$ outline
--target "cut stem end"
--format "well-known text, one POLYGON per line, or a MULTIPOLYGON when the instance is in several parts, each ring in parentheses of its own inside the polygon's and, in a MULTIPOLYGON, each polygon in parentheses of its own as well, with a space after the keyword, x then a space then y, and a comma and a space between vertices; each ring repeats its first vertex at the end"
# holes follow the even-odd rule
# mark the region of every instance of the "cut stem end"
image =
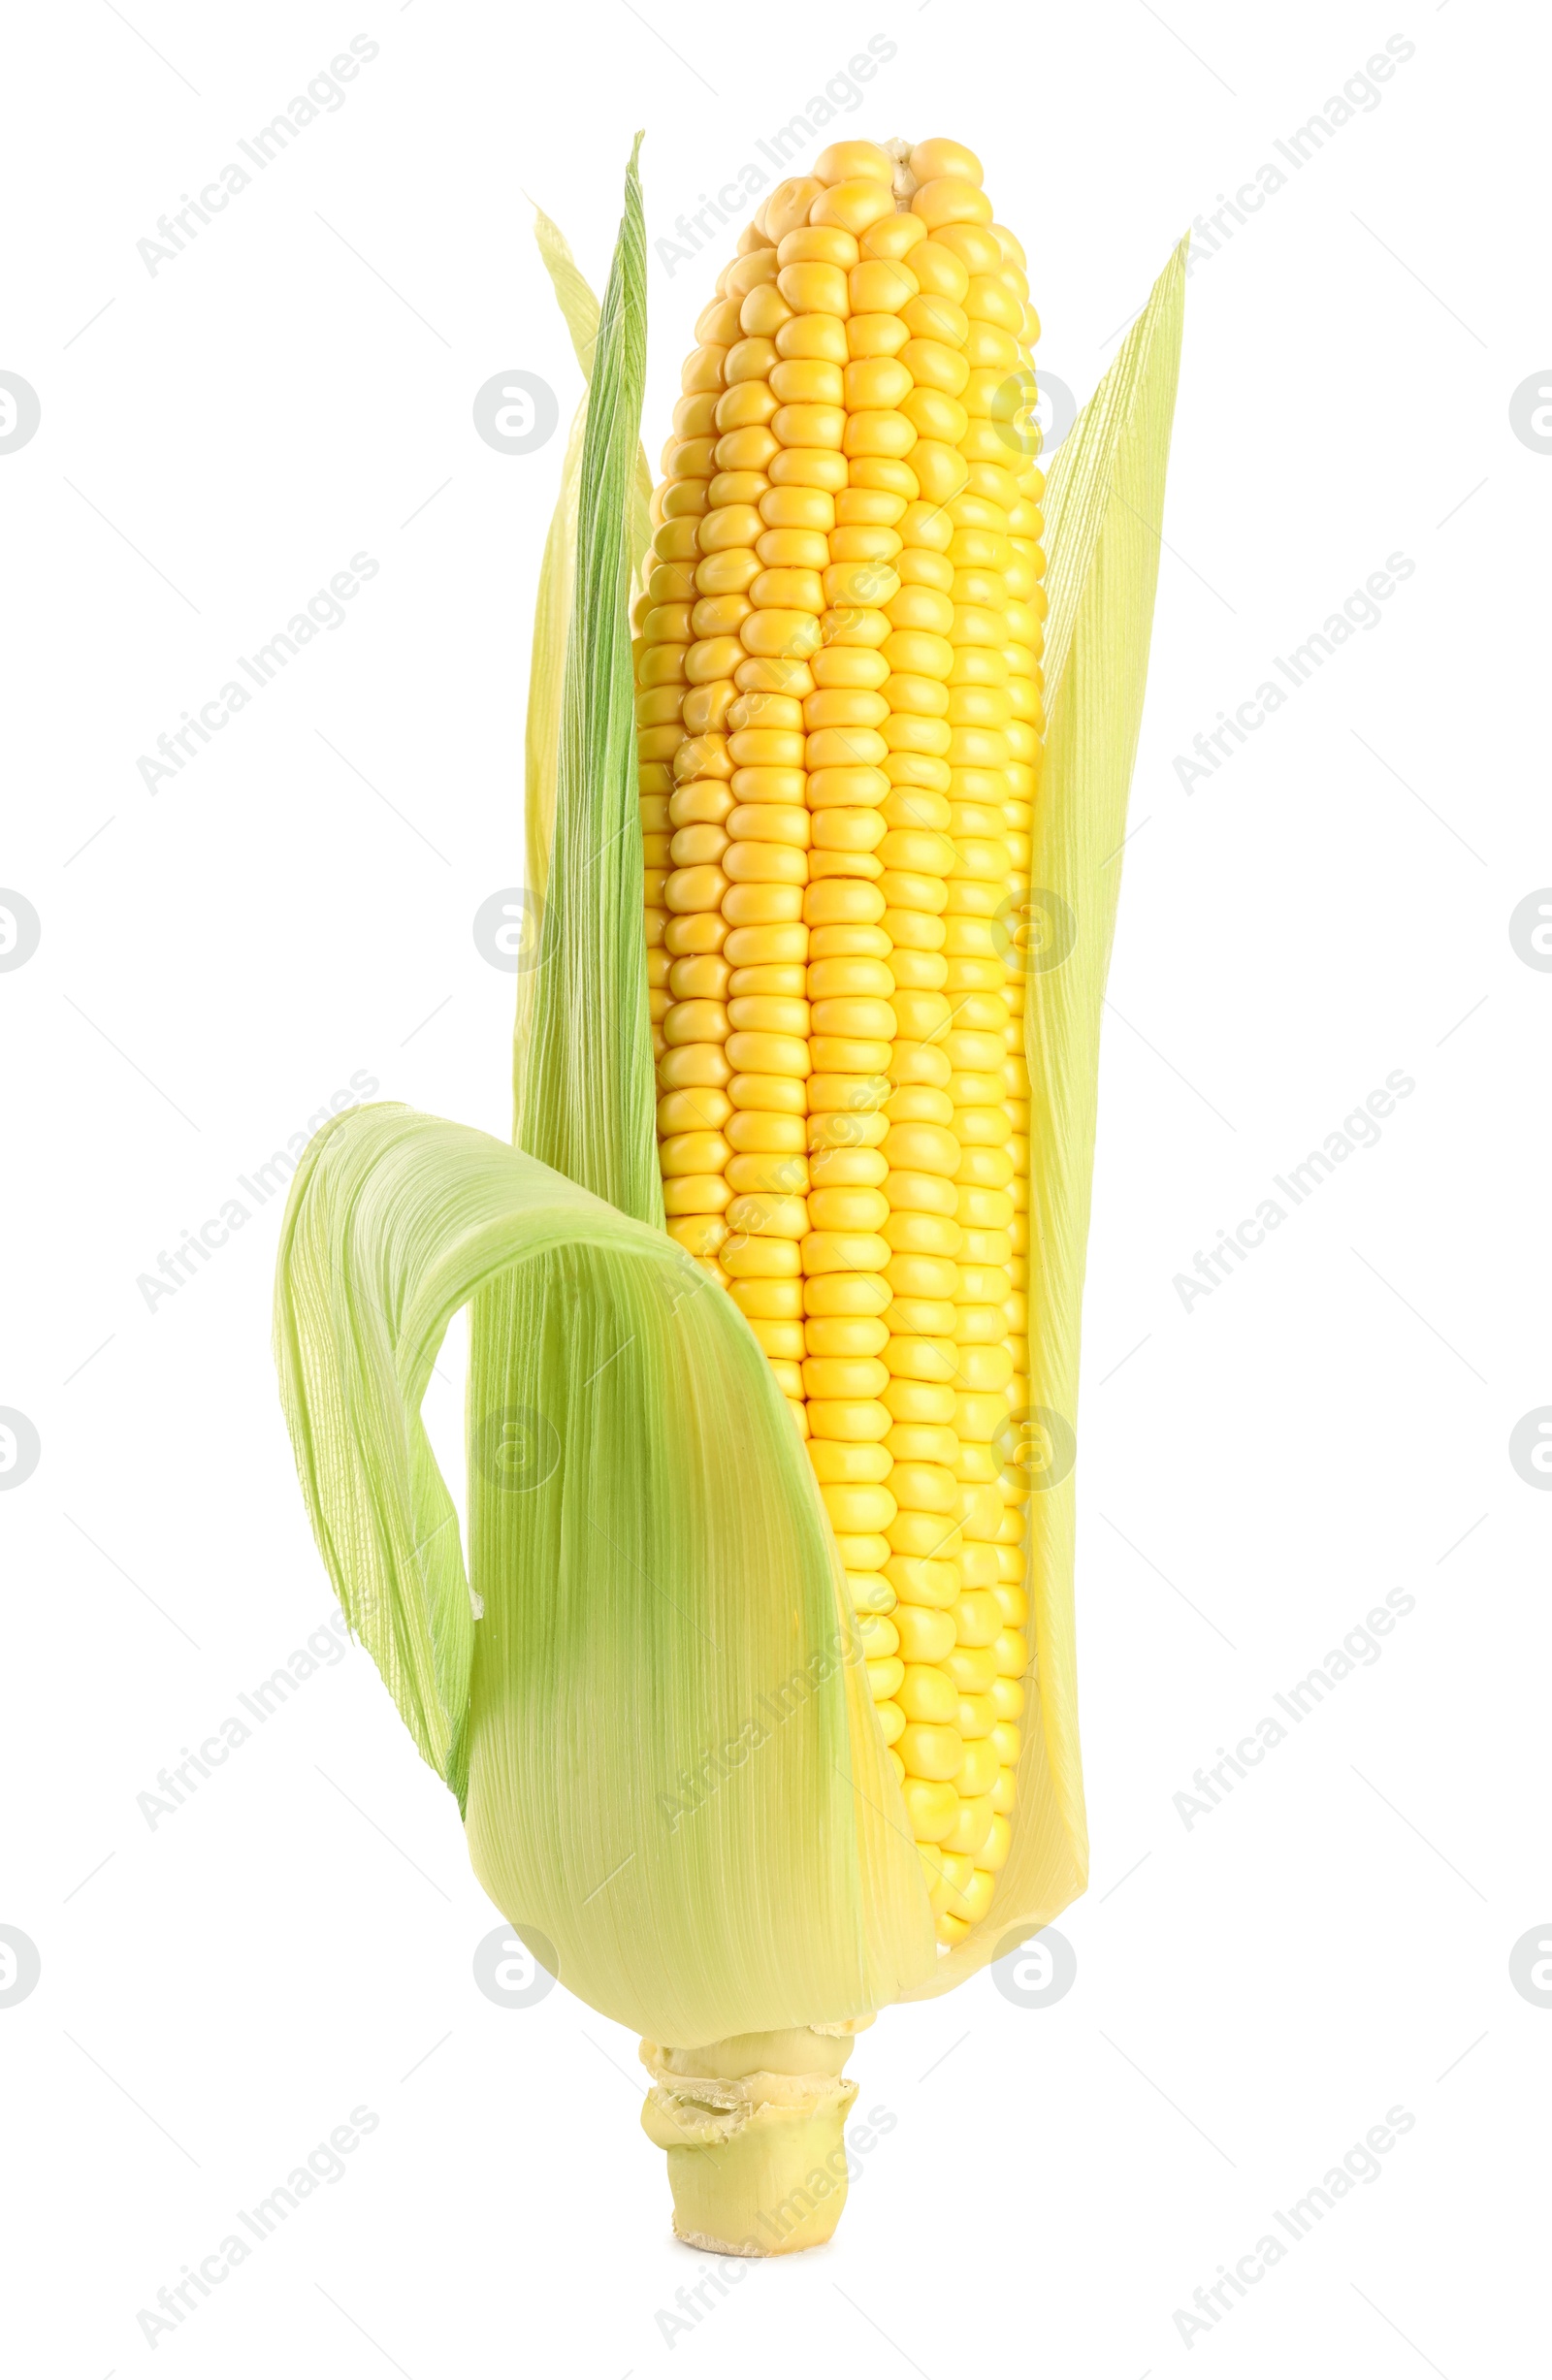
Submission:
POLYGON ((837 2027, 807 2027, 745 2036, 692 2049, 670 2049, 643 2041, 640 2054, 653 2079, 642 2113, 643 2129, 667 2154, 675 2235, 696 2250, 747 2257, 781 2255, 826 2242, 834 2233, 848 2193, 844 2125, 858 2087, 841 2074, 857 2028, 871 2018, 837 2027))

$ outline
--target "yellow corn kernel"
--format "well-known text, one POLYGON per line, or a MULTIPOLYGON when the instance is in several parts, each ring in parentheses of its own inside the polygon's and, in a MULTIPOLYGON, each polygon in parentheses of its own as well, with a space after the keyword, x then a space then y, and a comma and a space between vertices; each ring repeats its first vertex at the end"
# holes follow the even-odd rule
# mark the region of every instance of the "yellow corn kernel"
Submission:
POLYGON ((896 1742, 908 1775, 935 1782, 954 1783, 964 1761, 964 1747, 956 1731, 949 1726, 908 1721, 896 1742))
POLYGON ((937 1839, 951 1851, 973 1854, 979 1860, 996 1820, 989 1795, 965 1800, 956 1792, 955 1821, 949 1833, 937 1839))

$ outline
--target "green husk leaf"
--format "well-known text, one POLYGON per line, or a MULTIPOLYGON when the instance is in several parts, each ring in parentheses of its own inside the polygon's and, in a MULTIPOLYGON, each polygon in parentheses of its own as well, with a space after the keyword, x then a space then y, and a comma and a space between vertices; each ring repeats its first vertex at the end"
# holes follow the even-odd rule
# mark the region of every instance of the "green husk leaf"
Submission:
MULTIPOLYGON (((555 801, 566 654, 573 595, 582 457, 588 403, 585 396, 571 423, 563 466, 561 489, 547 535, 535 597, 525 731, 525 884, 536 915, 541 916, 547 888, 555 801)), ((525 1008, 534 988, 532 971, 520 977, 519 1021, 514 1045, 514 1093, 521 1098, 520 1056, 526 1044, 525 1008)))
POLYGON ((476 1873, 510 1920, 546 1936, 566 1985, 604 2012, 659 2041, 683 2043, 868 2012, 930 1972, 934 1951, 921 1871, 872 1712, 838 1556, 781 1391, 743 1318, 668 1238, 485 1134, 381 1104, 344 1113, 311 1142, 291 1189, 276 1292, 275 1339, 283 1400, 313 1531, 350 1624, 373 1657, 422 1754, 460 1795, 476 1873), (449 1316, 470 1303, 472 1353, 468 1412, 471 1603, 453 1505, 418 1414, 449 1316))
MULTIPOLYGON (((536 209, 535 236, 585 378, 591 383, 599 313, 598 301, 577 265, 561 228, 541 209, 536 209)), ((651 472, 644 448, 638 443, 631 493, 630 546, 633 566, 638 568, 650 543, 651 472)))
POLYGON ((560 228, 543 209, 535 207, 534 235, 585 380, 591 381, 599 316, 598 300, 577 264, 569 245, 560 228))
POLYGON ((656 1089, 648 1013, 629 602, 631 572, 630 487, 636 460, 645 361, 645 241, 640 188, 633 150, 627 177, 625 214, 592 352, 592 372, 582 451, 574 572, 555 764, 553 827, 534 977, 516 1062, 520 1145, 633 1216, 662 1223, 663 1211, 654 1126, 656 1089))
MULTIPOLYGON (((582 456, 588 400, 585 392, 568 434, 560 492, 544 550, 535 601, 525 740, 526 761, 525 811, 526 886, 533 902, 542 906, 548 884, 566 648, 573 591, 582 456)), ((535 237, 585 380, 591 381, 599 316, 598 302, 559 227, 542 209, 535 209, 535 237)), ((645 453, 638 443, 630 499, 630 536, 633 594, 640 591, 650 540, 651 476, 645 453)), ((526 1045, 533 981, 531 973, 520 980, 516 1054, 526 1045)))
MULTIPOLYGON (((1049 1413, 1076 1433, 1082 1294, 1090 1209, 1102 1006, 1114 933, 1126 814, 1146 685, 1169 445, 1179 369, 1188 241, 1180 241, 1113 365, 1055 456, 1046 488, 1049 725, 1043 785, 1036 803, 1031 861, 1032 897, 1062 947, 1067 919, 1075 932, 1067 956, 1028 977, 1024 1042, 1030 1080, 1030 1441, 1036 1453, 1059 1439, 1040 1419, 1049 1413)), ((1075 1472, 1044 1488, 1033 1465, 1028 1590, 1037 1675, 1029 1689, 1010 1852, 987 1914, 941 1964, 925 1994, 947 1989, 994 1956, 1006 1941, 1050 1922, 1087 1883, 1087 1841, 1078 1726, 1074 1604, 1075 1472)))

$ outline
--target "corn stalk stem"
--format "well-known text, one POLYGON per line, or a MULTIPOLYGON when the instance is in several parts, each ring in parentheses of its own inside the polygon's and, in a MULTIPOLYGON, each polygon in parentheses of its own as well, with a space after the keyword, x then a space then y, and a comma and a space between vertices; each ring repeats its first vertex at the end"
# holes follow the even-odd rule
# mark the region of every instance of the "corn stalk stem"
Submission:
POLYGON ((667 2152, 676 2236, 695 2249, 743 2257, 777 2256, 824 2243, 834 2233, 848 2193, 844 2125, 858 2086, 842 2074, 855 2033, 872 2018, 841 2024, 808 2026, 738 2037, 693 2048, 667 2048, 644 2040, 639 2054, 652 2078, 641 2120, 648 2137, 667 2152))

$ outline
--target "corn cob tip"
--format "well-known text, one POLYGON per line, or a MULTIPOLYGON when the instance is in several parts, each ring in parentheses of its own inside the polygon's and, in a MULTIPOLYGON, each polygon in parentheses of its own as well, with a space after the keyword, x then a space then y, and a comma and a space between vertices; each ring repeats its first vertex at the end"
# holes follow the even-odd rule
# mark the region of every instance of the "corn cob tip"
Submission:
POLYGON ((903 139, 894 139, 883 145, 886 155, 891 160, 893 170, 891 183, 896 212, 908 212, 917 184, 910 161, 913 144, 903 139))

